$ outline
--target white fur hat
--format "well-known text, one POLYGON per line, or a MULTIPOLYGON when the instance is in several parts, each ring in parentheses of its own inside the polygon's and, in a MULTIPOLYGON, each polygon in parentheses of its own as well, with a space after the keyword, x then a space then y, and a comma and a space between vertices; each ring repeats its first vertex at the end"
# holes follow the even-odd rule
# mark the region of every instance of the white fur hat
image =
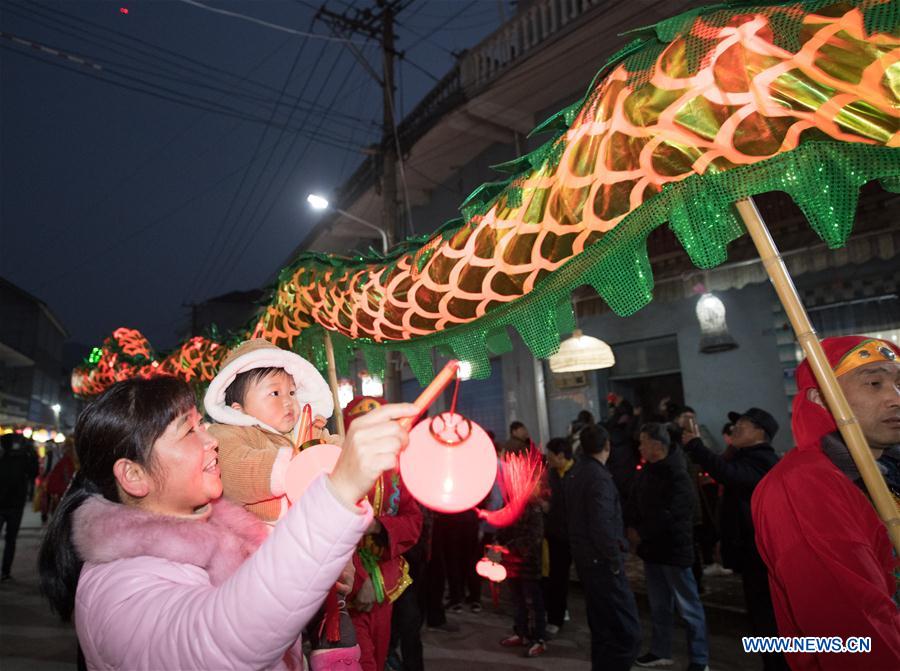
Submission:
POLYGON ((208 415, 218 422, 231 425, 247 426, 260 425, 260 421, 225 404, 225 391, 239 374, 256 368, 281 367, 293 377, 296 387, 296 396, 302 408, 306 404, 310 405, 314 416, 330 418, 334 410, 333 398, 329 386, 313 365, 295 353, 282 349, 263 339, 252 339, 241 343, 230 352, 223 362, 222 367, 210 384, 204 398, 204 406, 208 415))

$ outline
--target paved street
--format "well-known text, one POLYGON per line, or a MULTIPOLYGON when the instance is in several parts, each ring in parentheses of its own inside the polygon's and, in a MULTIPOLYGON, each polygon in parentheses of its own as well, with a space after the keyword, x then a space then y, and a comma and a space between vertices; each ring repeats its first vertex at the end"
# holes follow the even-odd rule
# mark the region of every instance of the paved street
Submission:
MULTIPOLYGON (((462 627, 459 633, 423 631, 427 671, 456 671, 489 668, 493 671, 513 671, 521 669, 551 669, 555 671, 583 671, 589 667, 589 635, 584 615, 584 603, 577 585, 573 583, 573 594, 570 600, 571 621, 550 644, 545 657, 529 660, 518 656, 521 651, 502 648, 496 643, 510 631, 511 618, 508 603, 501 600, 500 609, 496 610, 486 601, 486 609, 480 614, 465 613, 449 616, 462 627)), ((75 638, 72 628, 62 624, 50 613, 45 601, 38 595, 36 557, 41 532, 39 516, 26 510, 13 569, 14 580, 0 584, 0 668, 4 671, 75 671, 75 638)), ((759 668, 758 661, 740 651, 740 636, 743 631, 743 614, 736 606, 736 581, 732 577, 710 580, 706 601, 711 650, 711 668, 718 671, 754 671, 759 668)), ((682 630, 677 630, 675 639, 676 670, 688 663, 682 630)), ((629 566, 629 574, 639 588, 639 563, 629 566)), ((645 632, 649 632, 645 601, 639 592, 645 632)))

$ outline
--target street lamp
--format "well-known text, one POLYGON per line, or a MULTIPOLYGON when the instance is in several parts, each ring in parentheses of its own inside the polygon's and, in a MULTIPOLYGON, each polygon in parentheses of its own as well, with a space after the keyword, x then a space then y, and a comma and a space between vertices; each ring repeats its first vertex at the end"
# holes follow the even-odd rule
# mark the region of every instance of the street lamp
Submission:
POLYGON ((53 411, 55 418, 55 426, 58 431, 59 427, 59 418, 62 407, 59 403, 56 403, 51 406, 51 410, 53 411))
POLYGON ((331 207, 328 199, 318 194, 308 194, 307 201, 314 210, 323 211, 329 208, 349 219, 378 232, 382 240, 383 253, 387 253, 389 246, 387 236, 384 230, 380 227, 337 207, 331 207))

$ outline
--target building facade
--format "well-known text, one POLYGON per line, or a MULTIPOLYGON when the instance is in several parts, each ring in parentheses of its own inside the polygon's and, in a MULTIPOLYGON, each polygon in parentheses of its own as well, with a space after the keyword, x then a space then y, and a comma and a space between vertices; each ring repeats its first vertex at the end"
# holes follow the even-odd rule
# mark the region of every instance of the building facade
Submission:
POLYGON ((57 318, 43 302, 0 277, 0 424, 34 424, 58 428, 72 424, 70 413, 74 411, 69 384, 69 375, 63 364, 63 345, 69 334, 57 318))

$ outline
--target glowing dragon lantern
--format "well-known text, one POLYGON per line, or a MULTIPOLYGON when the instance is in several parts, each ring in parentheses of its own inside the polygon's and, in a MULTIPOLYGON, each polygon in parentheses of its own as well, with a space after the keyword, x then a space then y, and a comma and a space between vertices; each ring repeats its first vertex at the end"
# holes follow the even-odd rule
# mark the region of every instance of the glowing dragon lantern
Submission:
POLYGON ((123 327, 115 330, 104 342, 102 347, 93 349, 84 366, 76 368, 72 375, 72 389, 75 394, 86 397, 98 394, 115 382, 134 377, 148 378, 158 375, 171 375, 189 382, 210 382, 228 350, 225 346, 203 337, 194 337, 184 343, 161 361, 157 359, 147 339, 137 330, 123 327))
POLYGON ((381 343, 405 352, 421 381, 432 376, 425 352, 436 345, 449 347, 457 358, 473 362, 475 378, 489 375, 488 355, 509 348, 504 328, 514 326, 537 357, 545 358, 557 350, 560 333, 572 330, 569 292, 579 285, 591 284, 617 314, 629 315, 651 300, 653 283, 645 242, 652 230, 668 222, 697 266, 707 268, 725 261, 727 245, 746 231, 734 211, 734 201, 774 189, 790 194, 831 247, 843 245, 850 230, 859 186, 878 177, 889 188, 900 186, 897 62, 900 57, 896 2, 830 2, 819 0, 789 3, 726 2, 688 12, 631 34, 637 38, 608 61, 583 99, 542 124, 538 130, 555 133, 549 142, 528 155, 497 167, 512 174, 506 181, 483 185, 462 205, 464 219, 429 237, 396 248, 387 258, 345 258, 306 253, 284 271, 274 300, 257 325, 257 331, 290 348, 310 322, 347 337, 350 343, 381 343))
POLYGON ((536 357, 545 358, 557 351, 560 334, 573 330, 570 291, 591 284, 618 315, 629 315, 652 299, 653 278, 646 252, 647 235, 668 222, 696 265, 707 269, 725 261, 728 244, 746 231, 732 203, 773 189, 789 193, 830 247, 843 246, 851 230, 859 186, 876 178, 887 188, 900 189, 898 70, 900 35, 895 1, 864 0, 844 1, 810 0, 784 3, 726 2, 694 10, 631 33, 635 39, 602 67, 584 98, 545 121, 535 130, 552 134, 548 142, 527 155, 497 167, 510 177, 478 188, 462 205, 463 218, 426 237, 399 244, 386 256, 353 257, 304 252, 282 271, 275 295, 252 330, 253 334, 290 349, 321 341, 322 328, 334 333, 338 359, 355 349, 383 362, 384 349, 402 350, 422 385, 433 376, 431 351, 438 346, 471 363, 475 379, 490 375, 490 356, 510 350, 507 326, 515 327, 536 357))
POLYGON ((112 335, 106 338, 100 348, 96 348, 92 351, 85 367, 74 369, 72 377, 73 390, 77 394, 87 396, 98 394, 113 383, 132 377, 150 377, 153 373, 154 355, 149 343, 139 331, 122 327, 115 330, 112 335))
POLYGON ((254 328, 255 333, 285 347, 303 346, 327 329, 344 350, 361 349, 368 359, 389 349, 402 351, 421 382, 432 378, 432 350, 438 346, 471 363, 473 378, 490 375, 490 355, 510 350, 507 327, 515 327, 535 356, 544 359, 558 350, 560 334, 572 331, 571 291, 590 284, 617 314, 629 315, 652 300, 653 280, 645 243, 652 230, 668 223, 696 266, 708 269, 726 261, 728 243, 749 232, 807 355, 824 378, 818 380, 873 500, 900 552, 900 517, 817 342, 774 246, 749 197, 769 191, 786 191, 799 206, 814 229, 832 248, 844 246, 852 228, 860 186, 877 178, 885 189, 900 192, 900 15, 896 0, 805 0, 757 3, 734 0, 687 12, 631 34, 636 38, 603 66, 583 99, 553 116, 536 130, 555 133, 543 147, 498 167, 511 175, 507 180, 480 186, 462 205, 463 218, 425 238, 405 242, 385 256, 348 258, 307 253, 283 270, 275 296, 254 328))

